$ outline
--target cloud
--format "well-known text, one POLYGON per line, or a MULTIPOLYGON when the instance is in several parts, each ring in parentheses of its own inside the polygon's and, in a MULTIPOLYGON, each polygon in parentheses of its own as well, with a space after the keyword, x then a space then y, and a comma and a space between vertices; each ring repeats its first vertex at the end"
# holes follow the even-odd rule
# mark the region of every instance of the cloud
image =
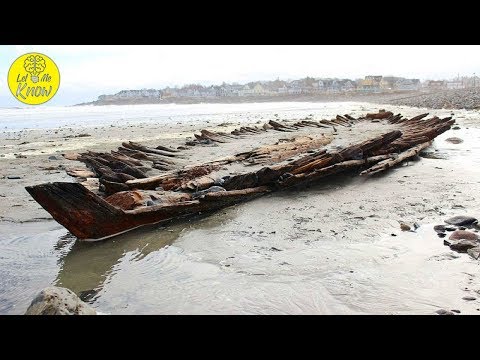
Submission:
POLYGON ((7 75, 10 60, 25 52, 38 51, 50 56, 57 64, 61 73, 61 86, 62 98, 84 96, 91 100, 101 94, 116 92, 123 89, 160 88, 191 83, 218 84, 224 81, 241 83, 258 80, 298 78, 306 76, 325 77, 358 78, 371 74, 402 76, 426 79, 452 78, 458 74, 463 75, 480 74, 480 46, 411 46, 405 45, 369 46, 348 46, 338 45, 316 46, 298 45, 292 46, 270 45, 204 45, 182 46, 168 45, 164 46, 78 45, 59 46, 55 45, 20 45, 7 47, 7 61, 0 59, 0 78, 7 75))

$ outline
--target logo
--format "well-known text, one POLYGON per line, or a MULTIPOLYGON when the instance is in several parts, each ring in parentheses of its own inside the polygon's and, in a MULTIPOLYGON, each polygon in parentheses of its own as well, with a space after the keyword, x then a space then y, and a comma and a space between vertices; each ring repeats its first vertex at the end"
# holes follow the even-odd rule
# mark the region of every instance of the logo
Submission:
POLYGON ((8 74, 8 85, 11 92, 16 99, 26 104, 35 105, 43 104, 51 99, 56 93, 60 84, 60 74, 58 68, 51 58, 43 54, 37 53, 27 53, 17 58, 10 67, 8 74))

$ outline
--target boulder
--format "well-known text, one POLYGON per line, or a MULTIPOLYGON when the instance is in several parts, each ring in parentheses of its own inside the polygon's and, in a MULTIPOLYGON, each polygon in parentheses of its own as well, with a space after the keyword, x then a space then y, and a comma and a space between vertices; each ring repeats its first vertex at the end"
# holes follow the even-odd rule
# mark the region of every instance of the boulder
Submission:
POLYGON ((462 230, 457 230, 453 232, 452 232, 449 238, 451 240, 463 240, 461 239, 476 241, 480 238, 479 237, 476 233, 470 231, 462 230))
POLYGON ((476 218, 468 216, 454 216, 444 221, 448 224, 458 226, 471 225, 478 222, 478 221, 476 218))
POLYGON ((35 297, 24 315, 96 315, 96 311, 92 307, 85 303, 74 293, 70 290, 66 288, 52 286, 44 289, 35 297))
POLYGON ((467 240, 461 240, 457 241, 451 241, 449 247, 450 245, 450 249, 460 252, 467 252, 469 249, 477 247, 479 245, 477 241, 467 240))

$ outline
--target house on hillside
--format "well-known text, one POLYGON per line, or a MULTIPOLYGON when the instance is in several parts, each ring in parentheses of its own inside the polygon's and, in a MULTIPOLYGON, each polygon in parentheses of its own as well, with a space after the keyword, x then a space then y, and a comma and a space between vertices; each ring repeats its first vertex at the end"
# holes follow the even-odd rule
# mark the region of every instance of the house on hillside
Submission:
POLYGON ((253 95, 253 91, 247 83, 242 89, 238 91, 238 95, 241 96, 251 96, 253 95))
POLYGON ((464 85, 462 81, 460 80, 450 80, 452 81, 447 81, 446 84, 447 89, 463 89, 464 87, 464 85))
POLYGON ((277 80, 276 81, 264 82, 262 83, 262 87, 264 88, 266 95, 272 96, 280 94, 278 90, 284 86, 284 82, 277 80))
POLYGON ((328 87, 328 92, 333 93, 337 93, 341 92, 342 84, 341 80, 335 79, 330 83, 329 89, 328 87))
POLYGON ((356 84, 355 82, 348 79, 346 80, 344 80, 342 86, 343 91, 349 92, 357 90, 356 89, 356 84))
POLYGON ((281 93, 283 93, 279 90, 286 87, 287 82, 282 80, 277 79, 274 81, 267 82, 264 84, 263 85, 267 92, 268 91, 270 95, 277 95, 281 93))
POLYGON ((149 98, 159 98, 162 96, 162 92, 160 90, 152 89, 142 89, 140 90, 123 90, 111 96, 111 99, 128 99, 149 98))
POLYGON ((342 92, 351 91, 355 90, 356 88, 355 84, 350 80, 346 79, 333 79, 328 86, 328 92, 334 93, 338 93, 342 92))
POLYGON ((202 91, 201 92, 201 96, 206 97, 216 97, 217 95, 217 91, 215 87, 213 86, 211 86, 207 88, 202 89, 204 90, 202 91))
POLYGON ((432 90, 439 89, 445 89, 446 87, 446 82, 442 80, 436 80, 438 81, 432 80, 426 82, 426 86, 427 88, 432 90))
POLYGON ((360 81, 357 87, 358 90, 365 92, 380 92, 381 88, 380 89, 380 85, 382 78, 382 76, 365 76, 365 79, 361 80, 360 81))
POLYGON ((420 80, 418 79, 406 79, 400 78, 402 79, 397 80, 395 84, 395 89, 401 91, 410 91, 419 90, 420 88, 420 80))
POLYGON ((288 87, 285 85, 283 85, 283 86, 277 89, 277 91, 279 95, 283 95, 288 94, 288 87))
POLYGON ((291 95, 297 95, 302 93, 302 91, 301 87, 289 87, 288 90, 288 94, 291 95))
POLYGON ((164 98, 173 97, 178 97, 178 89, 174 88, 173 88, 168 87, 163 90, 163 96, 164 98))
POLYGON ((333 88, 333 80, 331 79, 322 79, 318 81, 318 92, 320 93, 331 92, 333 88))
POLYGON ((240 91, 243 87, 238 85, 222 84, 217 92, 218 96, 227 97, 234 96, 238 96, 239 94, 239 89, 240 91))
POLYGON ((380 82, 380 89, 383 91, 394 90, 396 82, 403 78, 401 78, 390 76, 386 76, 388 77, 383 77, 381 81, 380 82))
POLYGON ((318 93, 321 93, 325 91, 325 84, 324 80, 320 79, 315 83, 312 85, 315 87, 315 91, 318 93))
POLYGON ((258 83, 253 87, 252 92, 254 96, 264 96, 269 94, 262 85, 258 83))

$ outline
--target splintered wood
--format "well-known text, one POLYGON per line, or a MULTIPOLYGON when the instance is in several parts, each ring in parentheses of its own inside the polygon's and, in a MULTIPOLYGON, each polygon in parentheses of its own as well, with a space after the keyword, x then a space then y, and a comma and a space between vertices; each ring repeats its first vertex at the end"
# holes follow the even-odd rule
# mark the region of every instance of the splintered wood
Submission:
MULTIPOLYGON (((409 118, 382 109, 379 113, 370 113, 363 117, 355 118, 347 114, 339 115, 332 119, 316 121, 309 119, 293 122, 280 122, 271 120, 262 126, 243 126, 228 133, 203 129, 184 145, 176 148, 160 145, 152 147, 129 141, 124 141, 117 150, 108 153, 87 151, 79 154, 64 154, 65 158, 83 162, 87 168, 74 167, 68 170, 68 174, 78 178, 84 184, 56 183, 27 187, 27 191, 59 222, 81 239, 97 239, 107 237, 145 224, 156 223, 178 217, 217 209, 267 193, 295 186, 301 186, 338 173, 355 170, 362 176, 372 175, 386 170, 416 155, 431 144, 434 138, 451 128, 454 122, 450 117, 444 118, 434 117, 427 119, 428 113, 409 118), (200 163, 189 163, 188 153, 192 148, 197 153, 215 146, 233 149, 227 146, 254 138, 257 144, 273 132, 278 135, 272 143, 217 159, 200 163), (368 129, 374 127, 373 135, 368 138, 368 129), (98 186, 94 195, 91 191, 93 186, 98 186), (347 142, 349 146, 338 146, 347 142)), ((245 148, 240 145, 235 148, 245 148)))

